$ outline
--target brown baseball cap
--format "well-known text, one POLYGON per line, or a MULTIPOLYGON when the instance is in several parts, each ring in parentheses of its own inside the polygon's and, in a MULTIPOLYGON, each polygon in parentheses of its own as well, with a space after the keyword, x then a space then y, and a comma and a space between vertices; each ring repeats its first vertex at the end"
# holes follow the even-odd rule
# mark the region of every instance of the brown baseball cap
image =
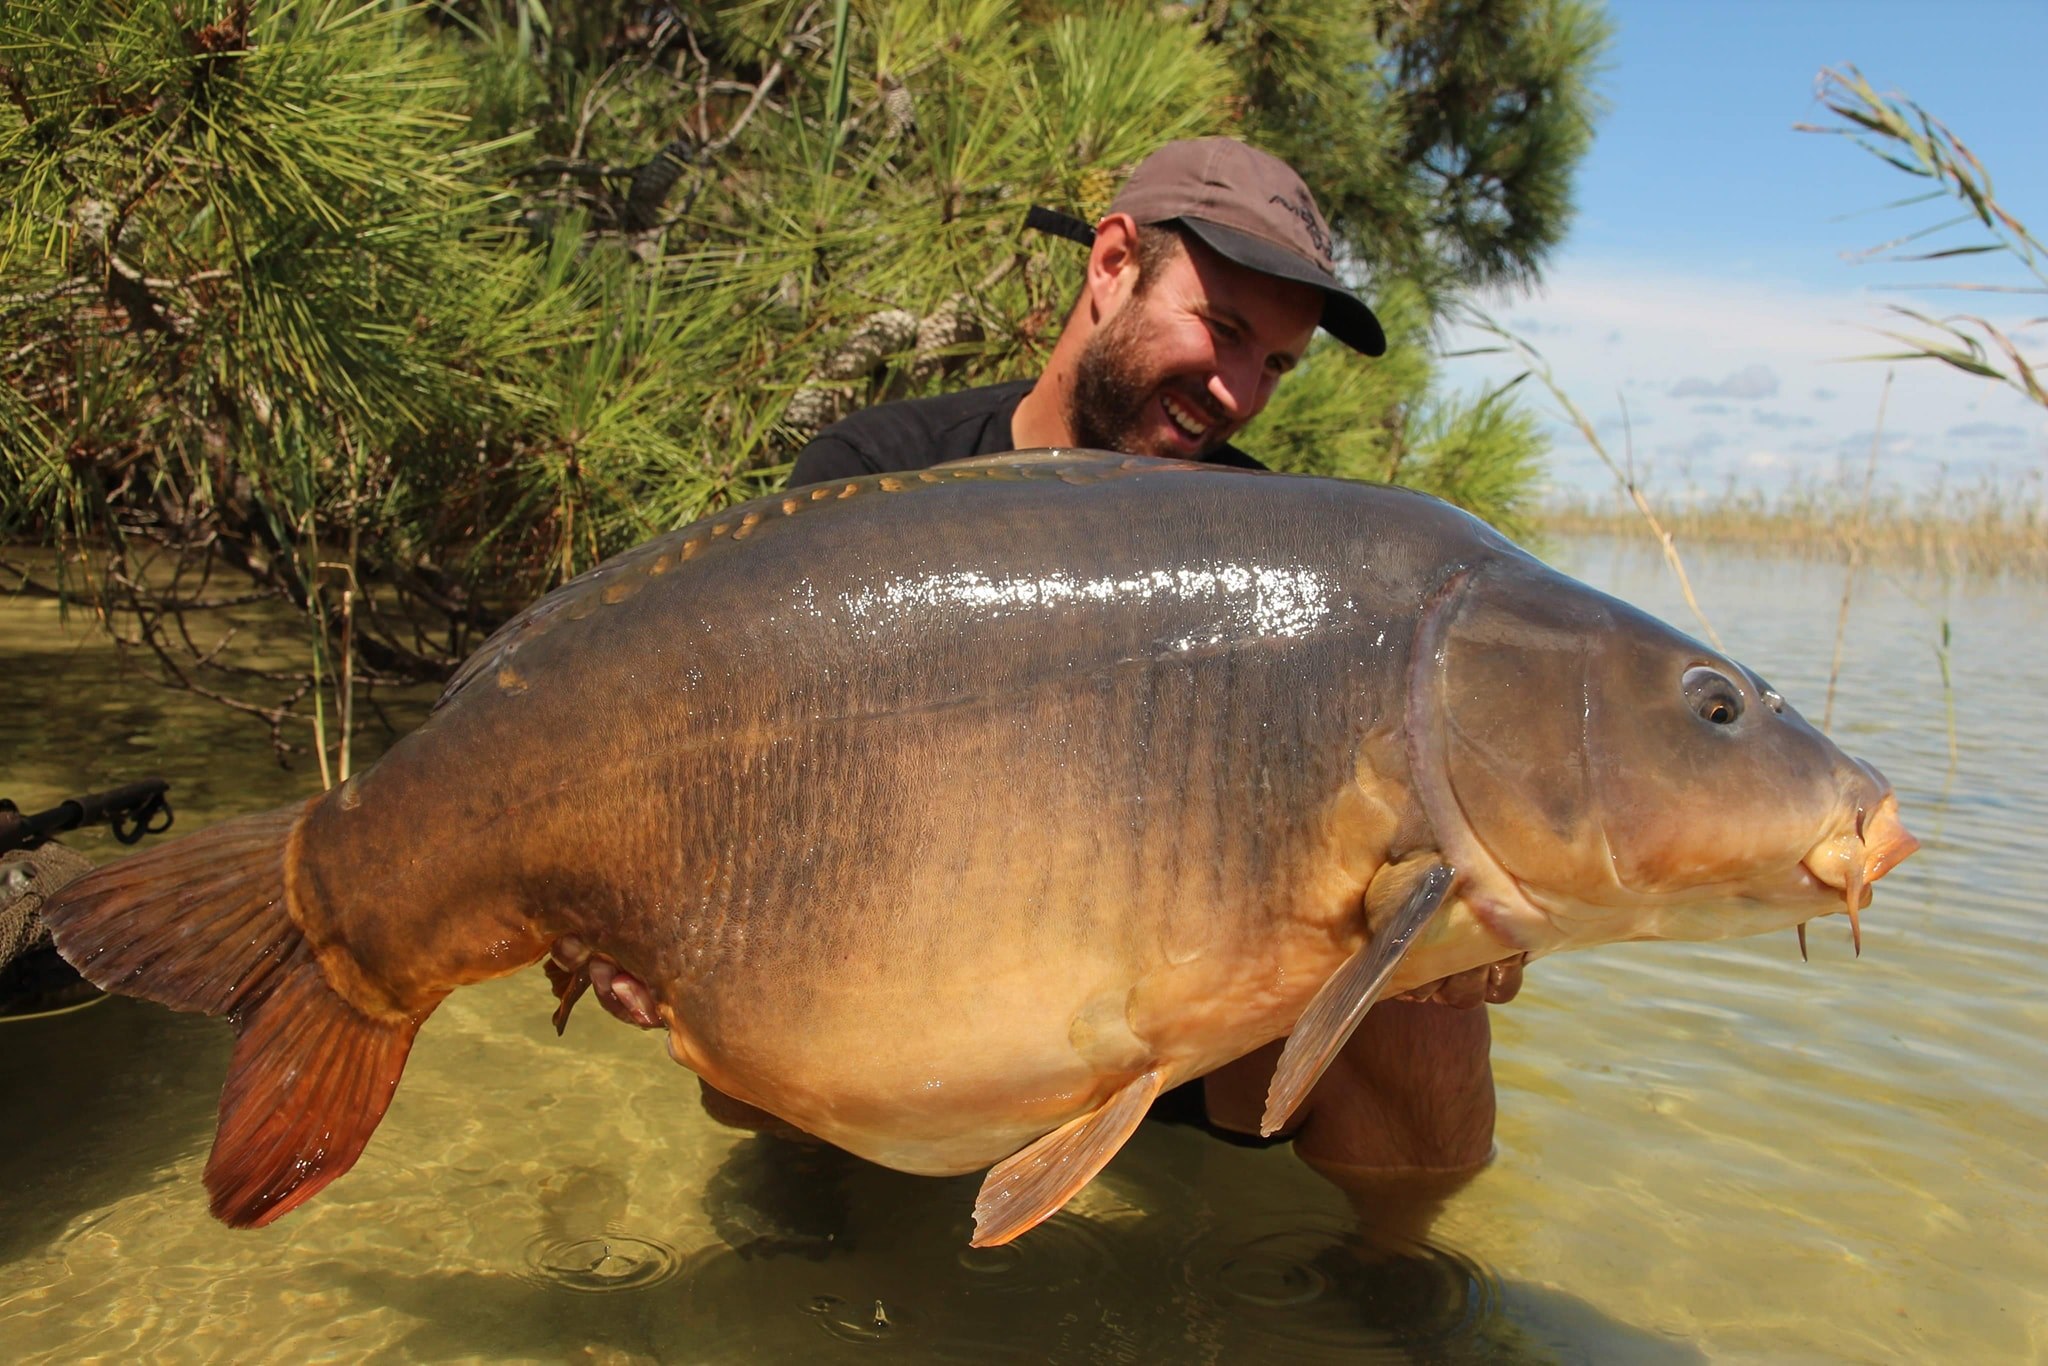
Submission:
POLYGON ((1280 159, 1229 137, 1210 137, 1169 143, 1140 162, 1110 206, 1109 213, 1128 213, 1139 225, 1178 223, 1223 257, 1258 272, 1311 285, 1325 295, 1321 326, 1338 340, 1367 356, 1383 355, 1387 346, 1382 326, 1370 309, 1335 274, 1332 234, 1298 173, 1280 159))

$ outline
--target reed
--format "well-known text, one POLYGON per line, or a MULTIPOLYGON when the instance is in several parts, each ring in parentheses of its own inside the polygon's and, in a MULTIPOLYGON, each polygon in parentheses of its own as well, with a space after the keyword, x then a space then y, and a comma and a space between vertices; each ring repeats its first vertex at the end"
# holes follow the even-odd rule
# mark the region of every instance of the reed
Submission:
MULTIPOLYGON (((1938 487, 1919 494, 1872 494, 1864 506, 1860 487, 1841 485, 1798 487, 1773 495, 1757 490, 1730 490, 1715 496, 1659 500, 1663 526, 1679 543, 1752 546, 1803 559, 1843 563, 1854 555, 1862 564, 1974 577, 2011 576, 2048 579, 2048 508, 2040 474, 2008 482, 1989 482, 1964 488, 1938 487)), ((1558 536, 1643 534, 1643 518, 1633 505, 1590 495, 1553 495, 1536 516, 1542 532, 1558 536)))

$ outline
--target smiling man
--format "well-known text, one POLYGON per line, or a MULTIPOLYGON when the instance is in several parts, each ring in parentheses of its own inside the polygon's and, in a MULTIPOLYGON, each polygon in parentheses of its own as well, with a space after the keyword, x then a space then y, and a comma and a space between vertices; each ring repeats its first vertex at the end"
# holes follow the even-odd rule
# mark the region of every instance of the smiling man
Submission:
MULTIPOLYGON (((1041 225, 1091 245, 1084 282, 1044 371, 1037 379, 876 406, 826 428, 799 453, 789 484, 796 486, 1038 447, 1088 447, 1257 468, 1260 463, 1231 444, 1303 355, 1317 326, 1366 356, 1383 355, 1386 341, 1375 315, 1335 276, 1330 230, 1302 180, 1286 163, 1233 139, 1210 138, 1169 144, 1140 164, 1094 230, 1076 221, 1035 214, 1041 225)), ((1485 1002, 1512 998, 1520 974, 1480 971, 1418 994, 1430 999, 1382 1002, 1369 1014, 1303 1107, 1293 1135, 1299 1153, 1338 1184, 1374 1205, 1377 1224, 1419 1233, 1438 1199, 1483 1165, 1491 1154, 1495 1109, 1485 1002)), ((1199 1123, 1236 1140, 1254 1142, 1278 1043, 1160 1098, 1152 1117, 1199 1123)), ((773 1118, 706 1088, 706 1108, 730 1124, 772 1128, 773 1118)))
POLYGON ((1304 183, 1284 162, 1232 139, 1209 138, 1168 144, 1140 164, 1094 230, 1084 283, 1045 368, 1039 378, 873 407, 826 428, 800 452, 789 482, 794 486, 1036 447, 1089 447, 1258 468, 1258 462, 1228 443, 1266 405, 1280 379, 1300 360, 1317 325, 1366 356, 1382 355, 1386 339, 1372 311, 1335 276, 1330 232, 1304 183))

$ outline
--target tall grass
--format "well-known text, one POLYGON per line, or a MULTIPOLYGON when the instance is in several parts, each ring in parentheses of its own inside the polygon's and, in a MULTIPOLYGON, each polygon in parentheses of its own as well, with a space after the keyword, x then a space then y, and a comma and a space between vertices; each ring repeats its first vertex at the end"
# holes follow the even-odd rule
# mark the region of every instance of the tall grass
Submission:
MULTIPOLYGON (((1797 486, 1775 494, 1759 489, 1733 489, 1709 498, 1661 502, 1660 520, 1674 539, 1687 543, 1749 546, 1804 559, 1842 564, 1853 554, 1865 565, 1912 569, 1963 576, 2010 575, 2048 579, 2048 506, 2041 474, 2032 472, 2013 480, 1960 487, 1938 486, 1921 494, 1872 494, 1866 506, 1860 486, 1837 484, 1797 486)), ((1541 530, 1554 535, 1641 535, 1644 521, 1635 507, 1610 495, 1555 494, 1537 514, 1541 530)))

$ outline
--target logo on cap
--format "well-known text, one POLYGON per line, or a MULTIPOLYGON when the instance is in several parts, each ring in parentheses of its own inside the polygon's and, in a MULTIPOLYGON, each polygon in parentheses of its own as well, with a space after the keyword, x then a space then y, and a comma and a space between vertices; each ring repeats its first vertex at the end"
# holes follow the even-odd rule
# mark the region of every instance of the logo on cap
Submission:
POLYGON ((1270 196, 1269 202, 1277 205, 1300 220, 1306 231, 1313 246, 1327 265, 1332 257, 1332 242, 1322 225, 1305 189, 1299 191, 1295 200, 1291 201, 1278 194, 1270 196))

